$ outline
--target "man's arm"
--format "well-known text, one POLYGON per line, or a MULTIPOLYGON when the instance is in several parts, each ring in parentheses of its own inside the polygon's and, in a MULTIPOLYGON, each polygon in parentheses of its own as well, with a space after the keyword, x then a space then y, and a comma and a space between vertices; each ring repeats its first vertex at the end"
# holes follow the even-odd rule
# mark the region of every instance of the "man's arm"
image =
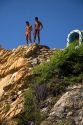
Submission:
POLYGON ((42 30, 43 29, 43 25, 40 21, 41 29, 42 30))

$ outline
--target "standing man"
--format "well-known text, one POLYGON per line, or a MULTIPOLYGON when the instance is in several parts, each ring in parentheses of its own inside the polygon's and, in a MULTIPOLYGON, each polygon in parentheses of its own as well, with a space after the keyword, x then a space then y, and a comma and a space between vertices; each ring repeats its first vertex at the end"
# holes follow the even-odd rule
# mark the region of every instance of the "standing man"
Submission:
POLYGON ((40 45, 40 28, 42 31, 43 25, 42 24, 38 19, 38 17, 35 17, 35 24, 34 37, 34 43, 36 39, 36 35, 38 38, 38 42, 40 45))
POLYGON ((25 34, 26 38, 26 42, 28 45, 28 41, 29 39, 31 44, 32 43, 31 36, 32 26, 27 20, 26 23, 26 30, 25 34))

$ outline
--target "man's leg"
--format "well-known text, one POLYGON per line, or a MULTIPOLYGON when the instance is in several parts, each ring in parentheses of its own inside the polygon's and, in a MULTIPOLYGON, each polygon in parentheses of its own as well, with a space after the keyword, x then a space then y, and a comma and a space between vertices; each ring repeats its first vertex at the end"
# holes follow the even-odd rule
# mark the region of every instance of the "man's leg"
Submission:
POLYGON ((38 44, 40 44, 40 31, 38 29, 38 44))
POLYGON ((32 43, 31 37, 31 33, 30 32, 29 37, 30 43, 32 43))
POLYGON ((37 33, 36 29, 34 32, 34 41, 35 43, 37 33))
POLYGON ((30 43, 32 43, 31 37, 29 40, 30 40, 30 43))
POLYGON ((28 34, 26 37, 26 42, 28 45, 28 34))

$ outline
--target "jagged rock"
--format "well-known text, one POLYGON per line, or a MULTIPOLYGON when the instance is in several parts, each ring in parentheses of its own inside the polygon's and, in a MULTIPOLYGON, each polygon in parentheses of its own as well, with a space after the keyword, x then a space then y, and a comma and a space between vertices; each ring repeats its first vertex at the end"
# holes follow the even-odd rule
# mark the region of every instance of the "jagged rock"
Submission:
MULTIPOLYGON (((26 91, 30 84, 32 79, 29 78, 33 78, 32 75, 32 71, 34 67, 44 62, 48 62, 50 61, 50 57, 54 54, 53 53, 57 51, 57 49, 50 49, 49 47, 42 45, 38 45, 34 43, 27 46, 19 46, 18 48, 11 50, 7 50, 0 48, 0 121, 4 121, 3 120, 7 121, 7 125, 17 125, 17 122, 13 119, 17 116, 23 112, 24 106, 24 98, 23 93, 26 92, 26 91), (29 83, 28 81, 27 83, 27 79, 30 79, 29 83)), ((81 84, 72 87, 68 87, 67 92, 63 94, 63 96, 56 102, 54 98, 49 95, 49 97, 45 100, 44 101, 44 96, 47 92, 48 90, 41 84, 35 88, 36 92, 40 95, 37 96, 39 97, 45 102, 42 102, 40 107, 41 113, 41 115, 45 116, 45 120, 40 124, 43 125, 60 125, 61 123, 65 123, 68 125, 82 125, 83 123, 83 85, 79 85, 81 84), (67 124, 67 120, 69 124, 67 124)), ((58 81, 59 80, 55 81, 58 82, 58 81)))
POLYGON ((3 119, 7 120, 7 124, 10 125, 15 125, 17 124, 15 120, 14 122, 12 119, 23 111, 23 107, 24 101, 22 100, 24 100, 22 95, 23 91, 27 90, 26 89, 26 86, 28 86, 28 84, 27 82, 25 86, 25 81, 24 83, 26 77, 30 78, 30 77, 32 74, 31 69, 32 71, 33 67, 39 64, 44 61, 47 61, 49 58, 53 53, 53 51, 50 52, 50 51, 49 47, 41 45, 38 45, 34 43, 28 46, 19 46, 18 48, 11 50, 7 50, 0 48, 0 120, 4 121, 3 120, 3 119), (10 107, 5 107, 8 105, 10 107), (9 108, 5 110, 5 108, 9 108), (40 57, 41 54, 42 57, 41 57, 40 57), (41 62, 41 58, 42 58, 42 60, 41 62))
POLYGON ((83 119, 83 85, 77 85, 79 86, 75 86, 70 89, 72 90, 70 90, 63 95, 54 106, 51 110, 48 117, 46 121, 45 121, 40 125, 44 125, 45 122, 45 125, 50 125, 48 124, 50 121, 54 121, 56 122, 52 122, 51 125, 54 125, 54 123, 56 124, 57 119, 63 119, 63 118, 67 119, 71 117, 71 115, 73 120, 75 124, 76 125, 82 125, 83 119))

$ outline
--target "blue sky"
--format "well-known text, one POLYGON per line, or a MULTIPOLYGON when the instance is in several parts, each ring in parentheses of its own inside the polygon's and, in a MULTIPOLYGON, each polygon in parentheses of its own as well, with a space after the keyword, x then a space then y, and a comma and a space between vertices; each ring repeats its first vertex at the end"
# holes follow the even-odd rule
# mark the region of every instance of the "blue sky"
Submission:
MULTIPOLYGON (((42 31, 41 32, 41 44, 47 45, 51 48, 64 48, 66 44, 66 40, 67 36, 70 31, 75 29, 79 29, 83 30, 83 0, 0 0, 0 45, 1 43, 3 47, 9 49, 15 48, 19 45, 23 45, 26 44, 25 35, 24 36, 25 30, 25 23, 27 19, 32 25, 34 31, 34 17, 37 16, 39 17, 40 21, 42 21, 44 27, 42 31)), ((33 38, 33 31, 32 33, 32 40, 33 38)))

